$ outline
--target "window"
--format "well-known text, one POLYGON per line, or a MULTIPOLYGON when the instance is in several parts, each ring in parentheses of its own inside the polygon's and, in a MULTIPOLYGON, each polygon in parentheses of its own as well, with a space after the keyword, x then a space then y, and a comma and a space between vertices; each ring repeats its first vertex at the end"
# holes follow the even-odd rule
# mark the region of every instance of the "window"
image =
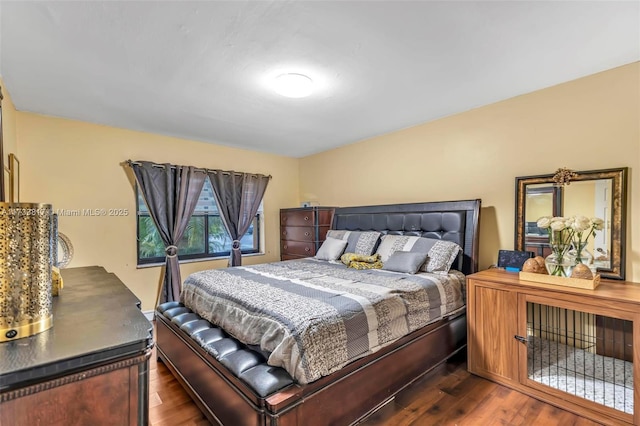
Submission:
MULTIPOLYGON (((180 260, 203 259, 228 256, 231 249, 232 241, 223 224, 218 210, 210 181, 206 179, 197 204, 184 235, 178 245, 180 260)), ((137 190, 137 241, 138 265, 161 263, 165 260, 164 246, 139 190, 137 190)), ((258 253, 260 246, 260 228, 262 216, 262 204, 248 231, 241 239, 241 250, 242 254, 258 253)))

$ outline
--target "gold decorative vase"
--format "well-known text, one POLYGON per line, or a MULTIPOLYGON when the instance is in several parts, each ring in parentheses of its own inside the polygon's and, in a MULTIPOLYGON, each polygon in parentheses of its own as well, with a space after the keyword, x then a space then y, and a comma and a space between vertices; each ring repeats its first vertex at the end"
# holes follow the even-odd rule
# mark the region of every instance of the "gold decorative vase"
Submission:
POLYGON ((52 207, 48 204, 26 203, 8 203, 0 202, 0 342, 18 339, 45 331, 53 325, 52 310, 52 262, 51 254, 53 237, 52 232, 52 207))

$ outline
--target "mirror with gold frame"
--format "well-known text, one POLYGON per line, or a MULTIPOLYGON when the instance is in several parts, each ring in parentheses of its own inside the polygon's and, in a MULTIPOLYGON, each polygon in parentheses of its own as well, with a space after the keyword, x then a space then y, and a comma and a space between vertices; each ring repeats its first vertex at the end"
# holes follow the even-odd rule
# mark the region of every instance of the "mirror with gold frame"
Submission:
POLYGON ((593 255, 593 266, 603 278, 625 280, 625 253, 627 185, 628 168, 616 168, 611 169, 576 172, 569 182, 563 185, 554 182, 554 174, 520 177, 516 178, 515 250, 533 251, 537 255, 545 257, 550 253, 548 234, 536 226, 537 218, 544 216, 570 216, 579 214, 590 217, 599 217, 605 220, 604 229, 596 233, 588 248, 593 255))

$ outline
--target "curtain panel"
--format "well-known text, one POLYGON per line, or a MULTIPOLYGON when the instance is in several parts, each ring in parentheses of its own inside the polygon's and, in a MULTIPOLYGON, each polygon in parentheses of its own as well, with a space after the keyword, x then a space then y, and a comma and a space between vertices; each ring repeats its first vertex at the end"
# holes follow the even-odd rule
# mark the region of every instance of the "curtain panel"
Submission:
POLYGON ((208 174, 222 221, 233 242, 228 266, 241 266, 242 262, 240 239, 246 234, 257 212, 271 177, 259 174, 241 173, 231 171, 211 170, 208 174))
POLYGON ((152 219, 165 246, 165 268, 163 282, 159 297, 159 303, 170 301, 179 300, 181 288, 181 278, 178 257, 178 244, 184 233, 198 201, 207 174, 203 171, 190 166, 176 166, 168 164, 157 164, 146 161, 127 161, 132 170, 152 219))

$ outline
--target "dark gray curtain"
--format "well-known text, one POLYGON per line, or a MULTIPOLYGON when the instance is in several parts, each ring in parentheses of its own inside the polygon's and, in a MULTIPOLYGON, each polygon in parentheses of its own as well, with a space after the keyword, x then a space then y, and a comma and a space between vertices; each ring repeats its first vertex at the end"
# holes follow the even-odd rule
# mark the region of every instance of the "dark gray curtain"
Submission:
POLYGON ((241 266, 241 258, 240 240, 247 232, 256 214, 268 184, 270 177, 258 174, 240 173, 217 170, 208 172, 218 209, 225 227, 233 241, 229 262, 229 266, 241 266))
POLYGON ((174 166, 167 164, 160 165, 145 161, 129 162, 133 170, 135 177, 152 219, 165 246, 166 262, 165 273, 158 303, 169 301, 179 300, 181 288, 181 278, 178 259, 178 250, 177 246, 185 231, 198 200, 207 174, 189 166, 174 166))

